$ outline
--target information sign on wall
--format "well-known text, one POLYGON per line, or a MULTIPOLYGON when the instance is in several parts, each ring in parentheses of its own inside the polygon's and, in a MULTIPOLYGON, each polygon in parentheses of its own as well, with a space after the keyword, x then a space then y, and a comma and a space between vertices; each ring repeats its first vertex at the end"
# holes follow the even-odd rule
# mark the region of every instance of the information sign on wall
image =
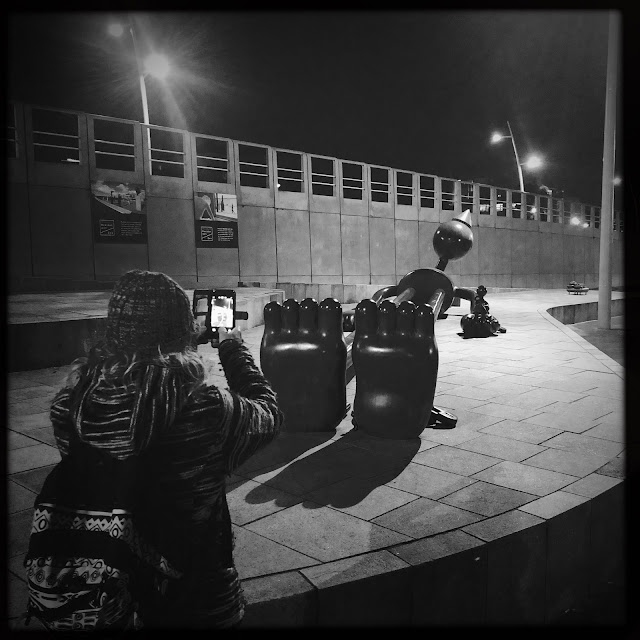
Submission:
POLYGON ((200 248, 238 248, 237 196, 232 194, 218 194, 202 192, 196 192, 194 199, 196 246, 200 248))
POLYGON ((92 193, 91 208, 95 242, 115 244, 121 243, 130 244, 147 244, 146 196, 144 186, 139 184, 110 182, 102 180, 92 182, 91 189, 92 193))

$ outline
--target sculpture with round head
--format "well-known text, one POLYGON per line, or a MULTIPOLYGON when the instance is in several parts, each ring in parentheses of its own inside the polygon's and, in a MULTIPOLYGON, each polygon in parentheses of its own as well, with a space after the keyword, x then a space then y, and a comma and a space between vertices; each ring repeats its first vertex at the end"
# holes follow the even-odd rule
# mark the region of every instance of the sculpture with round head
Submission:
POLYGON ((444 270, 449 260, 456 260, 465 256, 471 250, 473 243, 473 233, 471 229, 471 211, 468 209, 462 213, 454 217, 451 221, 440 224, 435 233, 433 239, 433 246, 440 259, 436 269, 444 270))

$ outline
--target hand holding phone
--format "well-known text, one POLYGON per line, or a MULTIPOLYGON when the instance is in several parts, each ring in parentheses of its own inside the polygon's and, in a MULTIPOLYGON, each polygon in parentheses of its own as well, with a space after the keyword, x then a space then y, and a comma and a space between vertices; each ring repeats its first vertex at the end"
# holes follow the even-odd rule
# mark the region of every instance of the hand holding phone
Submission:
POLYGON ((239 341, 237 342, 242 342, 242 335, 240 329, 236 327, 230 330, 226 330, 226 329, 222 327, 218 329, 218 342, 221 343, 225 340, 229 339, 233 339, 239 341))
POLYGON ((236 294, 234 290, 228 289, 217 289, 215 290, 195 290, 193 298, 193 311, 196 321, 200 328, 200 334, 197 341, 200 345, 209 341, 213 347, 217 347, 220 341, 219 333, 221 329, 226 333, 224 339, 237 336, 233 333, 236 317, 236 294), (232 335, 228 335, 230 331, 232 335))

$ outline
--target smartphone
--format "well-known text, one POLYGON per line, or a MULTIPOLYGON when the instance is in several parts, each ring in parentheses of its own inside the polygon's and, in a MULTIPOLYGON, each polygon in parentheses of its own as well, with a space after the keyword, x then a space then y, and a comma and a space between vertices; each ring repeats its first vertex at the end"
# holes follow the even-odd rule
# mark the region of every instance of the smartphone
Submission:
POLYGON ((209 321, 211 329, 217 333, 217 329, 221 327, 229 330, 235 327, 236 307, 236 291, 229 289, 217 289, 212 291, 209 321))
POLYGON ((213 347, 218 345, 218 329, 222 327, 229 330, 235 327, 236 317, 236 292, 231 289, 195 290, 193 297, 193 310, 194 318, 202 330, 197 343, 202 344, 210 341, 213 347))

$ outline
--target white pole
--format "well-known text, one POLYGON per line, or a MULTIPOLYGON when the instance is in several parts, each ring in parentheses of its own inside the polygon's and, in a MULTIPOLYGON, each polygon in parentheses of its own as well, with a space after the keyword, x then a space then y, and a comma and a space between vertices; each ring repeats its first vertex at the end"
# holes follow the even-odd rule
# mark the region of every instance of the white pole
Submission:
POLYGON ((602 189, 599 263, 598 328, 611 329, 611 292, 612 288, 611 271, 611 238, 613 214, 613 198, 615 162, 616 95, 617 88, 618 59, 620 24, 620 16, 618 11, 609 11, 609 22, 606 90, 603 156, 602 189))
POLYGON ((510 134, 510 138, 511 138, 515 156, 517 165, 520 187, 520 191, 523 192, 525 191, 524 187, 524 183, 522 169, 513 134, 509 121, 507 119, 507 123, 510 134))

